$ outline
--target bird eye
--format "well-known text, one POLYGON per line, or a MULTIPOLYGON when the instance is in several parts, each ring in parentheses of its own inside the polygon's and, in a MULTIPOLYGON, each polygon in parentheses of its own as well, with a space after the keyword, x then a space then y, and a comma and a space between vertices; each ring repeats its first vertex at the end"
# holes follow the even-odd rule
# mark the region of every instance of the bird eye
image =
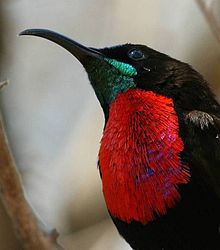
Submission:
POLYGON ((137 49, 132 49, 134 50, 130 50, 128 53, 128 55, 131 59, 135 60, 139 60, 144 58, 145 57, 143 52, 141 50, 137 49))

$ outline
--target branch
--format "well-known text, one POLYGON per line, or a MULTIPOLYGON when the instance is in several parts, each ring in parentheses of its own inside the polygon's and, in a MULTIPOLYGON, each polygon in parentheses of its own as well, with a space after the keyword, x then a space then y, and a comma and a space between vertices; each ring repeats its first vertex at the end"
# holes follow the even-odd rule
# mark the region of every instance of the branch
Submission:
MULTIPOLYGON (((9 146, 5 132, 2 122, 2 118, 0 115, 0 196, 2 200, 6 210, 10 218, 23 247, 23 249, 28 250, 58 250, 62 249, 56 242, 58 234, 55 230, 48 230, 42 222, 37 217, 26 200, 20 176, 17 170, 16 166, 9 148, 9 146)), ((0 83, 0 89, 6 85, 7 81, 5 81, 0 83)))
POLYGON ((220 41, 220 26, 212 10, 212 8, 214 1, 212 0, 208 1, 208 3, 204 3, 207 1, 201 0, 196 0, 197 3, 204 15, 207 21, 208 22, 211 29, 214 34, 214 35, 218 41, 219 43, 220 41))

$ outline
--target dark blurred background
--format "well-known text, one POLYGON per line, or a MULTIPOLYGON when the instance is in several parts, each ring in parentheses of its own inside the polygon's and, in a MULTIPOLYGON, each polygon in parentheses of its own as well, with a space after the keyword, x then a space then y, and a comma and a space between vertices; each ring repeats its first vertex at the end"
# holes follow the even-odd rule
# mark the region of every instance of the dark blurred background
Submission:
MULTIPOLYGON (((18 37, 18 33, 27 28, 48 28, 64 34, 86 45, 96 47, 104 47, 128 42, 135 43, 142 43, 189 63, 202 74, 209 82, 217 96, 220 97, 220 45, 214 37, 209 25, 195 1, 191 0, 178 1, 174 0, 114 0, 110 1, 96 0, 73 1, 65 0, 30 1, 22 0, 0 0, 0 80, 9 79, 10 83, 0 94, 0 104, 12 150, 23 179, 27 196, 44 221, 52 227, 56 227, 61 234, 60 241, 68 250, 129 250, 129 246, 119 237, 107 213, 103 199, 99 174, 97 167, 97 155, 103 127, 103 115, 84 71, 80 64, 69 54, 58 46, 42 39, 31 37, 18 37)), ((0 250, 21 250, 14 238, 10 224, 4 210, 0 207, 0 250)), ((213 3, 211 10, 216 14, 220 13, 220 5, 218 0, 205 2, 213 3)))

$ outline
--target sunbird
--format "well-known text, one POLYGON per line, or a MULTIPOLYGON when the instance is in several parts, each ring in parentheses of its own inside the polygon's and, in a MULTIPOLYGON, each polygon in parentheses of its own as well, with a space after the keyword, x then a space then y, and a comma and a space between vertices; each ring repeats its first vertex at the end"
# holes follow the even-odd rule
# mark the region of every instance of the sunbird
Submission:
POLYGON ((220 106, 205 79, 188 64, 177 60, 144 45, 136 44, 125 44, 101 49, 86 47, 69 38, 55 32, 43 29, 27 29, 19 35, 30 35, 45 38, 63 47, 79 60, 86 72, 104 113, 105 123, 100 145, 98 164, 102 181, 103 193, 108 211, 119 233, 130 245, 132 249, 139 250, 220 250, 220 106))

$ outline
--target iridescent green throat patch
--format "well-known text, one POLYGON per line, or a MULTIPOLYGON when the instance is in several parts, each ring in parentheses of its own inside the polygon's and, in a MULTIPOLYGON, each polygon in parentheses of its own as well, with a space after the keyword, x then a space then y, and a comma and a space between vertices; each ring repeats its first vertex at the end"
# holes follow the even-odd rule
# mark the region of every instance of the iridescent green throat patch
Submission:
POLYGON ((106 58, 104 60, 117 69, 124 75, 130 76, 134 76, 137 75, 137 72, 135 68, 129 64, 128 64, 121 62, 118 61, 114 59, 106 58))

